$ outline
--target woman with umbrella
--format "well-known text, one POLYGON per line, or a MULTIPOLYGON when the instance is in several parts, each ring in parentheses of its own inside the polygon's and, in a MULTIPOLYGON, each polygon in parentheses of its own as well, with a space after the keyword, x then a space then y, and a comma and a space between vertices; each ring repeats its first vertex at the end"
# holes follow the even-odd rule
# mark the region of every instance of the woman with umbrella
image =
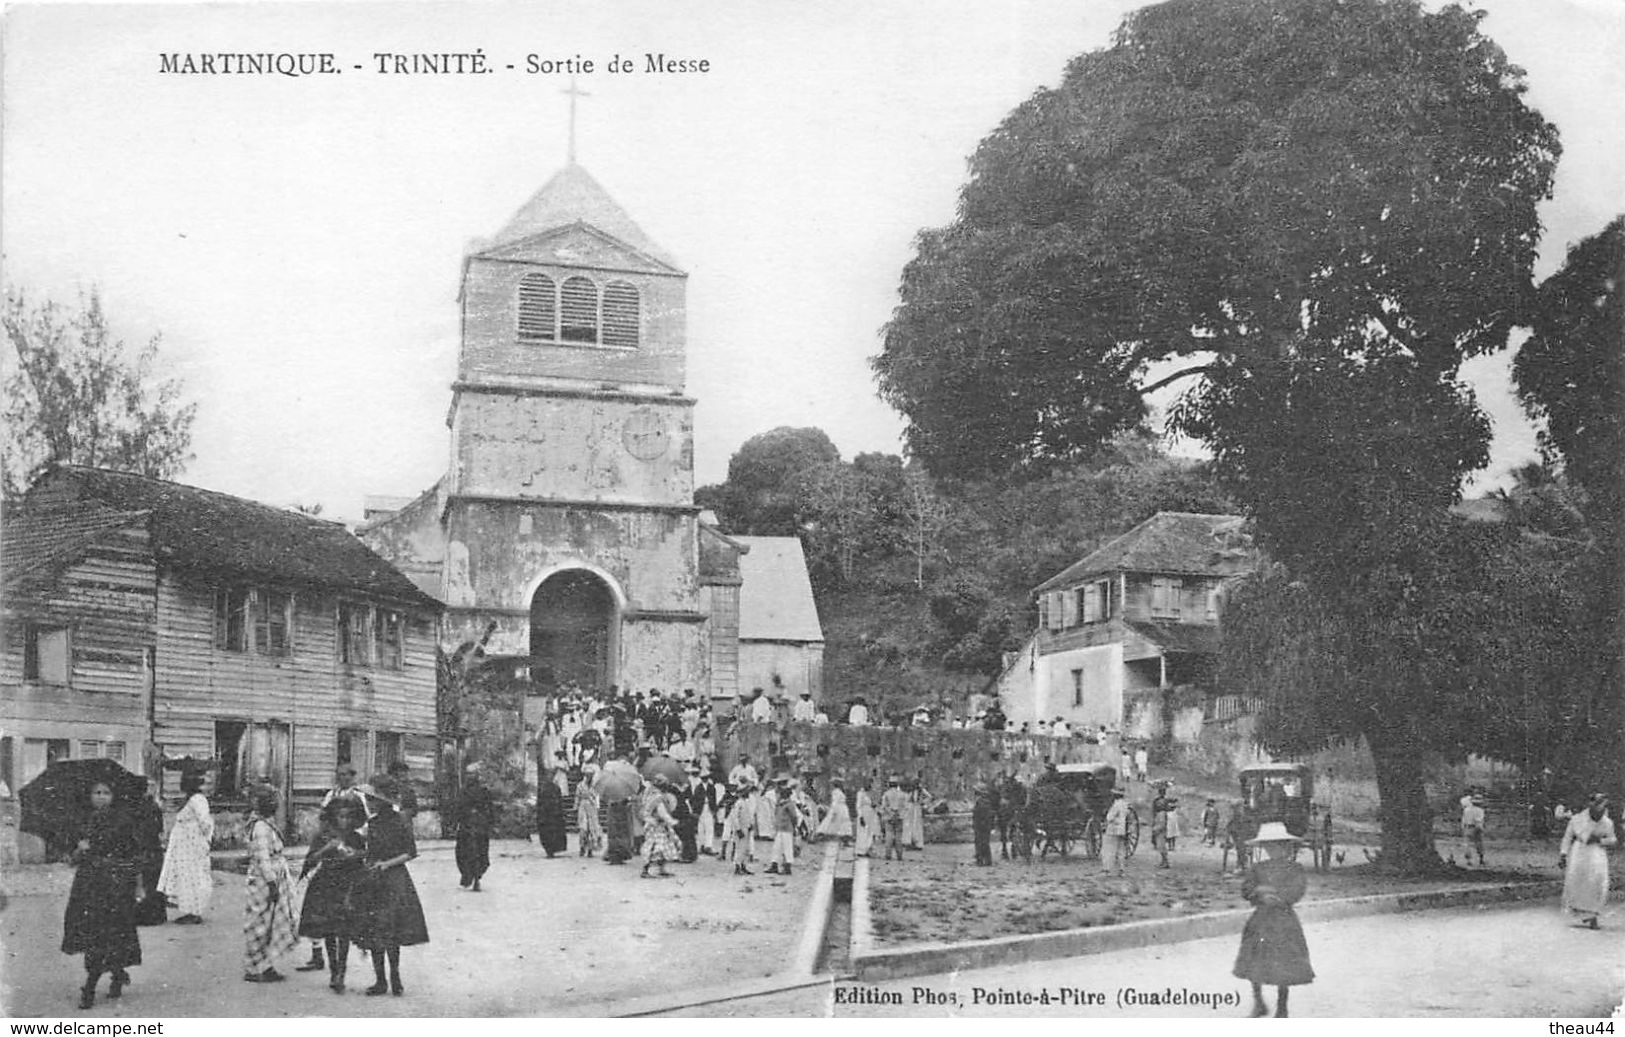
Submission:
POLYGON ((607 844, 604 859, 607 864, 622 864, 631 858, 633 843, 631 818, 634 807, 633 797, 642 785, 642 780, 636 769, 623 759, 618 757, 610 760, 596 780, 594 785, 605 808, 607 844))
POLYGON ((170 899, 180 914, 174 921, 178 924, 200 924, 212 898, 210 855, 214 824, 206 796, 211 787, 211 775, 205 770, 192 770, 182 774, 180 786, 186 801, 177 814, 169 839, 163 870, 158 879, 157 890, 170 899))
POLYGON ((64 919, 63 953, 83 954, 86 978, 81 991, 80 1008, 89 1008, 94 1004, 97 985, 102 973, 111 973, 108 999, 118 999, 130 979, 126 968, 142 963, 141 949, 137 929, 137 905, 145 896, 141 867, 144 855, 128 789, 116 793, 117 781, 94 780, 85 793, 90 809, 71 857, 77 865, 64 919))
POLYGON ((286 978, 274 968, 276 962, 294 953, 298 947, 294 921, 292 883, 283 853, 283 838, 273 821, 280 804, 280 794, 273 786, 261 785, 250 790, 251 808, 245 832, 248 849, 247 886, 244 927, 244 980, 253 983, 279 982, 286 978))

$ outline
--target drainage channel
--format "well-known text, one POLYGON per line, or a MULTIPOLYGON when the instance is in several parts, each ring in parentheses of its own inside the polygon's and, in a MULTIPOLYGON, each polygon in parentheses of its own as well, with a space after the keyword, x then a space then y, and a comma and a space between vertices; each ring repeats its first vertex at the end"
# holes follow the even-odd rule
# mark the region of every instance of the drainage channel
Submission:
POLYGON ((850 929, 852 910, 850 899, 842 900, 838 895, 831 906, 823 944, 816 969, 819 974, 831 974, 838 977, 850 974, 850 929))

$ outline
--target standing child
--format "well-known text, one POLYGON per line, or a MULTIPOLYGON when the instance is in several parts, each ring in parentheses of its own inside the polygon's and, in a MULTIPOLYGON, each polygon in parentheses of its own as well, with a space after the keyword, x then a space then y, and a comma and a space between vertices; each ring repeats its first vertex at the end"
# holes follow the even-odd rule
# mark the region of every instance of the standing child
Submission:
POLYGON ((301 877, 308 880, 298 928, 298 936, 323 941, 330 977, 330 987, 336 994, 344 991, 350 941, 357 927, 355 911, 355 889, 363 874, 365 842, 358 832, 363 819, 361 805, 348 797, 333 799, 322 809, 318 834, 304 860, 301 877))
POLYGON ((894 851, 899 862, 903 859, 902 847, 903 843, 904 816, 908 803, 908 796, 901 788, 901 780, 895 775, 888 779, 888 786, 881 798, 879 814, 883 830, 884 846, 884 859, 891 860, 894 851))
POLYGON ((1215 799, 1209 798, 1206 802, 1201 817, 1201 821, 1203 828, 1203 845, 1217 846, 1221 818, 1215 799))
POLYGON ((86 977, 81 992, 80 1008, 90 1008, 94 1005, 96 987, 102 973, 112 973, 108 999, 118 999, 130 979, 126 968, 142 963, 137 923, 137 907, 145 892, 141 869, 143 855, 129 804, 114 807, 114 787, 108 782, 95 782, 87 792, 92 810, 71 858, 77 866, 66 909, 61 950, 68 954, 83 954, 86 977))
POLYGON ((583 769, 576 791, 576 808, 579 850, 578 856, 594 857, 602 842, 603 835, 599 819, 599 796, 595 786, 598 770, 596 765, 588 764, 583 769))
POLYGON ((1306 873, 1294 858, 1303 841, 1289 833, 1282 822, 1267 822, 1250 842, 1267 856, 1250 867, 1243 883, 1242 896, 1256 907, 1246 924, 1232 974, 1252 982, 1254 1018, 1269 1014, 1262 992, 1265 985, 1277 986, 1276 1017, 1287 1017, 1289 986, 1312 983, 1314 976, 1303 931, 1292 905, 1302 898, 1307 888, 1306 873))
POLYGON ((418 855, 414 837, 395 806, 400 793, 398 781, 386 774, 374 776, 369 804, 375 809, 367 825, 365 859, 366 877, 355 943, 371 953, 376 983, 365 991, 370 997, 390 993, 400 997, 404 991, 400 973, 400 947, 428 943, 429 937, 419 898, 406 864, 418 855), (390 974, 386 983, 386 960, 390 974))
POLYGON ((972 820, 974 851, 974 863, 978 866, 992 866, 991 843, 991 835, 995 818, 995 809, 991 788, 984 782, 976 786, 972 814, 972 820))
POLYGON ((792 797, 789 779, 779 778, 776 783, 777 789, 774 802, 775 824, 775 833, 772 845, 772 857, 765 873, 791 875, 795 853, 795 833, 800 813, 792 797))

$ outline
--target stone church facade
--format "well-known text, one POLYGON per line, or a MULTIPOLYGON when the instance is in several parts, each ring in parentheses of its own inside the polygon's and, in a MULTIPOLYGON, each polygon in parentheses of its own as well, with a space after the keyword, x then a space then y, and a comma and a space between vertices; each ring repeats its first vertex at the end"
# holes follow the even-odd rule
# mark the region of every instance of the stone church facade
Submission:
POLYGON ((693 398, 686 394, 686 275, 580 166, 562 168, 493 238, 474 243, 464 260, 461 289, 462 337, 449 416, 451 467, 435 487, 361 529, 365 541, 446 606, 442 639, 449 647, 487 637, 487 654, 527 659, 532 677, 542 686, 574 679, 586 686, 699 691, 720 698, 736 695, 740 545, 703 523, 694 499, 693 398))

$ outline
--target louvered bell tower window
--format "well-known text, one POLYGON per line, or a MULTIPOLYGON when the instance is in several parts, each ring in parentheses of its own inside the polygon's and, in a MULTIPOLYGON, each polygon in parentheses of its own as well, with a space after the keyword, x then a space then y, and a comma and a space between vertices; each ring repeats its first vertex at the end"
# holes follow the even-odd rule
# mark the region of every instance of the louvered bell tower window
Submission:
POLYGON ((553 341, 557 338, 556 317, 557 306, 555 282, 545 274, 530 274, 523 277, 519 285, 518 336, 521 340, 536 341, 553 341))
POLYGON ((561 301, 561 323, 560 340, 567 342, 596 344, 599 340, 598 331, 598 293, 593 281, 583 277, 571 277, 563 283, 561 301))
POLYGON ((637 289, 629 283, 617 281, 606 286, 603 298, 604 345, 636 349, 639 343, 640 321, 640 305, 637 289))

